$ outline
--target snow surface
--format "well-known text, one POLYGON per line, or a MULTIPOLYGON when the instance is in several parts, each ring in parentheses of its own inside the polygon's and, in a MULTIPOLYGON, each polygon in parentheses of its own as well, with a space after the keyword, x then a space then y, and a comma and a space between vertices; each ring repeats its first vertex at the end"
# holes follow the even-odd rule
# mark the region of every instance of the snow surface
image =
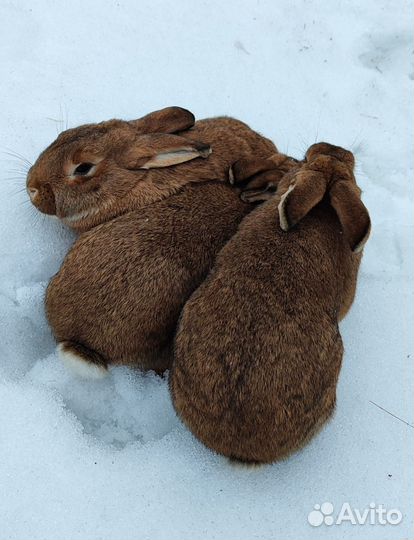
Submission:
POLYGON ((223 114, 234 115, 275 140, 280 149, 299 157, 314 140, 327 140, 353 149, 358 159, 358 176, 374 226, 365 254, 354 308, 341 326, 346 350, 338 391, 338 407, 334 419, 305 449, 283 462, 256 470, 237 469, 202 446, 180 423, 172 409, 165 380, 123 368, 113 369, 106 380, 86 383, 73 378, 58 361, 43 311, 43 294, 48 280, 55 273, 74 237, 61 224, 34 211, 25 193, 22 164, 4 152, 1 156, 0 209, 0 539, 132 539, 359 539, 412 539, 413 414, 412 355, 413 290, 412 285, 412 182, 413 50, 411 2, 402 0, 320 1, 158 1, 1 1, 0 10, 2 23, 0 54, 0 150, 19 152, 32 161, 55 137, 58 129, 113 117, 132 118, 171 104, 190 108, 198 118, 223 114), (344 501, 362 510, 372 502, 402 511, 400 525, 310 525, 306 517, 315 505, 331 501, 338 510, 344 501))

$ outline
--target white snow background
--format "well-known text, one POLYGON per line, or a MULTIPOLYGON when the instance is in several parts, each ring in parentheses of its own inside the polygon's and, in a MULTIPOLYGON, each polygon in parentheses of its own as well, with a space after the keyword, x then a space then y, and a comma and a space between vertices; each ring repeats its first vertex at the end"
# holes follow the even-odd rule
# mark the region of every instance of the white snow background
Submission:
POLYGON ((312 539, 398 540, 412 537, 413 416, 412 353, 413 290, 412 285, 413 71, 412 2, 402 0, 326 1, 147 0, 93 1, 2 1, 0 5, 0 151, 0 435, 0 539, 85 540, 312 539), (314 140, 325 140, 353 149, 358 161, 358 179, 373 221, 373 233, 366 247, 355 304, 341 327, 346 350, 338 390, 338 406, 334 418, 306 448, 283 462, 253 470, 235 468, 197 442, 174 415, 165 380, 119 367, 102 382, 81 382, 65 371, 54 353, 54 343, 42 310, 45 285, 58 268, 74 237, 61 224, 38 213, 28 202, 21 163, 3 151, 19 152, 31 161, 56 137, 57 130, 114 117, 130 119, 171 104, 191 109, 198 118, 226 114, 239 118, 275 141, 279 149, 300 158, 314 140), (315 504, 333 502, 336 514, 344 501, 363 511, 371 503, 401 510, 403 518, 399 525, 339 525, 312 527, 306 519, 315 504))

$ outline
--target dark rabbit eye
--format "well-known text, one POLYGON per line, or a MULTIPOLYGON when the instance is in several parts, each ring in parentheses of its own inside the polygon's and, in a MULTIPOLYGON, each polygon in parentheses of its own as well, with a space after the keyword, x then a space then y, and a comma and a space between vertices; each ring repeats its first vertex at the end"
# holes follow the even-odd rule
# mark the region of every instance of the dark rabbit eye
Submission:
POLYGON ((73 172, 74 175, 79 176, 87 175, 91 170, 94 166, 94 164, 92 163, 81 163, 81 164, 77 166, 75 170, 73 172))

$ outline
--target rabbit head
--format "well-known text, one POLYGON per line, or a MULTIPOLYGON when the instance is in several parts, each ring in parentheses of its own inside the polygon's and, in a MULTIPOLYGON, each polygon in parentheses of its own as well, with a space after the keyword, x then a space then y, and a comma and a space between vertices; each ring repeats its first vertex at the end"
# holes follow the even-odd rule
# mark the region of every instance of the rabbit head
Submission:
POLYGON ((298 170, 290 172, 281 180, 278 186, 278 193, 280 200, 278 207, 281 228, 286 231, 295 226, 313 208, 326 197, 336 212, 344 234, 353 253, 361 252, 369 236, 371 226, 369 214, 361 199, 361 191, 356 183, 353 171, 355 163, 353 154, 343 148, 326 143, 318 143, 311 146, 306 153, 304 165, 298 170))
POLYGON ((151 170, 171 167, 198 158, 206 158, 211 152, 210 145, 190 140, 175 134, 194 126, 194 117, 192 113, 179 107, 169 107, 132 121, 112 120, 96 124, 89 124, 65 131, 42 153, 29 171, 27 179, 27 190, 33 204, 43 213, 58 216, 65 224, 78 231, 83 231, 133 208, 144 206, 175 192, 183 184, 179 174, 168 177, 168 183, 162 175, 155 176, 151 174, 151 170))
POLYGON ((309 148, 303 162, 282 154, 277 153, 266 159, 254 159, 240 160, 233 165, 229 173, 230 182, 242 188, 241 199, 250 202, 262 202, 272 197, 276 191, 281 200, 278 207, 281 228, 286 231, 293 227, 314 207, 326 197, 338 215, 343 231, 353 252, 357 253, 361 251, 369 236, 371 227, 369 214, 360 197, 361 191, 357 185, 353 173, 355 162, 353 154, 343 148, 322 142, 314 144, 309 148))

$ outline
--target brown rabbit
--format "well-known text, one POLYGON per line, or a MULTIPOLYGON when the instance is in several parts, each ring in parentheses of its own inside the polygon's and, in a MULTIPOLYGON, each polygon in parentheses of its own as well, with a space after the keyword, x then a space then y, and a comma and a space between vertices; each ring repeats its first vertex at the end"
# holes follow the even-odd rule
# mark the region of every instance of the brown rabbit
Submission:
POLYGON ((125 364, 163 372, 171 361, 171 342, 183 303, 201 282, 213 264, 215 255, 236 230, 239 222, 252 207, 239 199, 237 192, 224 182, 231 162, 244 156, 268 156, 276 151, 275 146, 241 122, 230 118, 211 119, 197 122, 189 111, 172 106, 131 122, 118 120, 83 126, 63 132, 54 143, 42 153, 29 173, 27 185, 32 201, 40 211, 56 215, 70 227, 82 233, 66 257, 60 270, 49 285, 46 297, 46 312, 64 361, 82 374, 101 377, 109 364, 125 364))
POLYGON ((261 172, 256 162, 236 164, 232 172, 236 182, 238 169, 244 181, 250 170, 258 174, 243 196, 259 199, 261 173, 266 177, 262 187, 266 199, 267 188, 279 184, 276 195, 245 217, 238 231, 218 254, 212 272, 186 303, 182 313, 175 343, 175 357, 169 382, 176 411, 190 429, 205 445, 234 460, 249 463, 266 463, 281 459, 302 446, 331 415, 335 405, 336 387, 343 351, 338 322, 347 312, 353 301, 362 248, 369 235, 370 219, 353 176, 354 158, 349 151, 324 143, 309 147, 304 164, 292 164, 292 169, 279 181, 287 164, 279 154, 273 161, 282 165, 271 173, 267 159, 261 172))

